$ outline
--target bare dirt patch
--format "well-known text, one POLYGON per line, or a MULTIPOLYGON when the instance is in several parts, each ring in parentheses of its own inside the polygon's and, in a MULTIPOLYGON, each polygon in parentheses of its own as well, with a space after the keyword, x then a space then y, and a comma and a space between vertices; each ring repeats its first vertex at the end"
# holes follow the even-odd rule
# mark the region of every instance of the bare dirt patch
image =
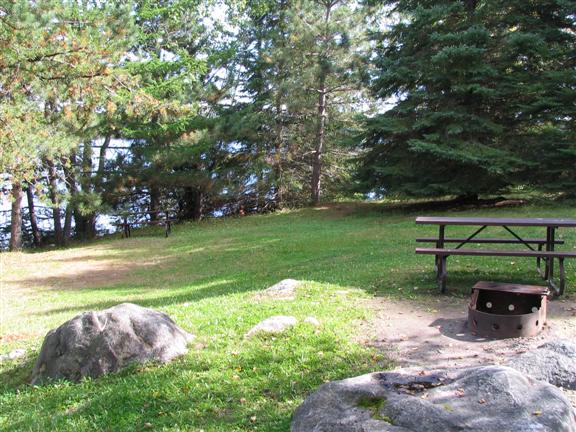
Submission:
MULTIPOLYGON (((550 301, 548 305, 547 321, 542 332, 535 337, 494 340, 476 337, 469 332, 466 325, 468 299, 441 296, 437 298, 425 300, 402 300, 379 298, 371 300, 371 305, 376 311, 376 318, 365 326, 366 343, 381 350, 399 367, 409 367, 425 369, 458 368, 462 367, 487 364, 505 364, 511 356, 536 348, 548 340, 569 339, 574 340, 576 336, 576 297, 573 295, 550 301)), ((576 392, 567 392, 575 407, 576 405, 576 392)))
POLYGON ((120 253, 116 250, 103 246, 58 250, 32 254, 19 253, 5 254, 2 261, 2 288, 7 291, 58 289, 59 290, 94 288, 118 284, 126 280, 134 280, 134 271, 140 268, 158 264, 167 257, 157 258, 143 255, 137 243, 126 240, 125 245, 125 251, 120 253))

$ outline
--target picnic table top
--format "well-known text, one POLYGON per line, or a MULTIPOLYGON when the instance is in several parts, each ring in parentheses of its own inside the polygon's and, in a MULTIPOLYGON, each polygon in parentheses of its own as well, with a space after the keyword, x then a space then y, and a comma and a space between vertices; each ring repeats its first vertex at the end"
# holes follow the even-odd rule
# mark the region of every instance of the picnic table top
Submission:
POLYGON ((484 217, 436 217, 420 216, 416 218, 416 224, 452 225, 465 225, 498 226, 535 226, 558 227, 572 227, 576 228, 576 220, 572 219, 554 218, 506 218, 484 217))

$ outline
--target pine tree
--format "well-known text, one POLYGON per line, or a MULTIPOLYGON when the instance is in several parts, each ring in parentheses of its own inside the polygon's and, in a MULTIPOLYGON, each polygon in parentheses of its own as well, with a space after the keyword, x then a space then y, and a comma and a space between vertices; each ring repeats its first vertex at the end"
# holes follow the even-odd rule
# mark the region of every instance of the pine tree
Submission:
MULTIPOLYGON (((75 3, 46 0, 31 2, 22 0, 5 3, 0 11, 0 166, 0 172, 8 173, 14 201, 20 201, 24 183, 33 181, 44 162, 52 169, 56 160, 76 145, 77 124, 88 127, 95 114, 101 109, 102 100, 112 97, 109 93, 125 83, 114 69, 126 43, 131 20, 128 7, 95 3, 75 3)), ((13 207, 12 227, 20 225, 20 212, 13 207)), ((16 234, 11 240, 13 249, 21 248, 19 238, 16 234)), ((60 223, 58 205, 54 205, 55 223, 60 223)), ((57 191, 52 187, 54 202, 58 203, 57 191)), ((51 169, 50 176, 56 176, 56 171, 51 169)))
POLYGON ((267 181, 275 186, 272 190, 280 206, 286 201, 298 204, 319 202, 321 194, 345 175, 347 170, 346 153, 341 144, 348 132, 354 104, 362 98, 356 65, 361 53, 363 39, 362 15, 353 2, 342 0, 316 0, 294 1, 271 0, 255 2, 249 10, 249 19, 244 27, 244 47, 242 65, 244 70, 243 83, 250 101, 243 106, 243 117, 249 121, 245 123, 243 141, 260 147, 260 152, 267 156, 266 164, 271 165, 266 174, 267 181))
POLYGON ((212 174, 210 170, 213 143, 206 139, 205 129, 209 128, 213 115, 212 106, 224 97, 227 91, 226 79, 216 73, 230 55, 225 32, 219 22, 209 19, 215 2, 199 2, 195 0, 155 1, 144 0, 136 2, 135 14, 140 36, 132 48, 134 58, 126 67, 132 74, 140 79, 143 104, 128 103, 119 110, 122 136, 131 146, 131 158, 119 160, 117 168, 126 175, 113 176, 109 182, 116 192, 123 191, 126 197, 118 197, 112 206, 119 207, 126 206, 137 207, 136 212, 148 211, 151 220, 155 219, 160 208, 178 207, 182 219, 200 219, 204 202, 211 188, 212 174))
POLYGON ((367 119, 363 143, 366 149, 358 175, 361 189, 420 196, 438 196, 452 194, 468 196, 499 191, 510 185, 530 184, 562 190, 574 182, 573 169, 576 155, 573 118, 576 93, 574 72, 576 35, 571 1, 406 1, 383 1, 389 9, 389 20, 398 22, 388 31, 378 33, 374 64, 376 70, 371 81, 373 94, 383 102, 394 97, 396 105, 387 112, 367 119))

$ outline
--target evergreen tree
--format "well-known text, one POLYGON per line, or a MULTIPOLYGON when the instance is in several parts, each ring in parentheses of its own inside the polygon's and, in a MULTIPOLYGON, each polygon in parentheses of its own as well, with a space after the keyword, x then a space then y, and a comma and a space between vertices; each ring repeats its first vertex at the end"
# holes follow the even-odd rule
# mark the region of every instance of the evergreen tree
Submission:
MULTIPOLYGON (((130 25, 129 10, 122 6, 110 6, 92 2, 80 3, 46 0, 31 2, 22 0, 4 3, 0 10, 0 144, 0 172, 9 174, 4 180, 11 184, 14 203, 20 202, 24 183, 33 181, 43 163, 48 165, 50 178, 55 176, 54 161, 76 144, 75 123, 86 124, 101 107, 102 98, 109 98, 109 92, 123 83, 121 77, 115 73, 114 67, 123 51, 130 25)), ((13 207, 12 228, 17 231, 21 223, 20 212, 13 207)), ((60 223, 56 191, 52 188, 56 224, 60 223)), ((14 232, 10 247, 17 250, 20 246, 18 232, 14 232)))
POLYGON ((575 57, 576 41, 573 2, 560 0, 514 1, 415 1, 402 0, 381 2, 388 7, 389 22, 396 21, 389 31, 377 33, 377 48, 374 54, 375 71, 371 83, 373 94, 383 102, 394 97, 396 106, 386 112, 368 119, 363 142, 366 149, 358 175, 361 189, 421 196, 437 196, 451 194, 470 196, 498 191, 513 184, 530 184, 563 190, 574 183, 574 165, 576 158, 574 127, 574 106, 576 99, 575 57))
POLYGON ((346 152, 341 145, 349 130, 354 104, 363 98, 356 68, 361 53, 364 32, 361 23, 362 15, 353 2, 341 0, 271 1, 254 2, 248 10, 249 19, 244 27, 243 84, 249 99, 244 106, 244 118, 249 119, 246 124, 244 137, 260 147, 262 154, 266 155, 265 163, 269 165, 267 178, 272 183, 277 202, 287 201, 298 204, 319 202, 321 191, 328 189, 347 173, 346 152), (327 187, 321 187, 323 179, 327 187))
POLYGON ((204 204, 212 187, 213 177, 211 157, 216 153, 212 151, 213 142, 206 138, 206 131, 215 115, 213 107, 227 95, 228 79, 220 73, 231 54, 223 23, 209 17, 220 2, 199 2, 195 0, 155 1, 143 0, 136 2, 136 21, 139 28, 139 37, 132 50, 134 58, 127 66, 133 75, 140 78, 142 94, 147 100, 145 107, 131 104, 124 108, 120 118, 123 124, 121 136, 131 143, 131 157, 119 160, 117 168, 125 175, 118 175, 109 182, 115 193, 122 191, 127 195, 116 200, 114 206, 136 206, 139 212, 148 208, 150 220, 155 220, 158 211, 162 208, 178 207, 181 219, 199 219, 202 215, 204 204))

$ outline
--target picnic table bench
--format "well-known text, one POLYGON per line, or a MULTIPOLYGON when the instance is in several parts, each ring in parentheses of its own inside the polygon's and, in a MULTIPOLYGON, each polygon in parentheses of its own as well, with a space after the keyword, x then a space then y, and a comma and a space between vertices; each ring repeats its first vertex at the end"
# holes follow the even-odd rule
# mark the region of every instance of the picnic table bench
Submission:
POLYGON ((417 217, 416 224, 431 224, 439 226, 438 236, 417 238, 416 242, 425 242, 436 243, 434 248, 416 248, 416 254, 429 254, 435 256, 435 266, 437 279, 440 290, 444 293, 446 289, 447 267, 447 258, 452 255, 463 256, 527 257, 536 258, 536 269, 556 295, 562 295, 565 289, 565 270, 564 259, 569 258, 576 258, 576 252, 555 251, 555 246, 564 244, 564 241, 555 239, 555 230, 560 227, 569 227, 576 228, 576 220, 563 219, 525 218, 473 218, 451 217, 417 217), (475 226, 481 227, 467 237, 445 237, 445 230, 448 225, 475 226), (546 227, 546 238, 523 238, 509 227, 546 227), (476 236, 489 226, 501 227, 511 234, 513 238, 477 238, 476 236), (511 250, 495 249, 497 250, 461 248, 468 244, 482 244, 524 245, 527 249, 521 250, 517 249, 511 250), (554 259, 558 259, 559 267, 559 284, 554 283, 554 259), (444 247, 448 243, 457 243, 456 247, 448 248, 444 247), (545 271, 540 268, 542 259, 545 263, 545 271))

